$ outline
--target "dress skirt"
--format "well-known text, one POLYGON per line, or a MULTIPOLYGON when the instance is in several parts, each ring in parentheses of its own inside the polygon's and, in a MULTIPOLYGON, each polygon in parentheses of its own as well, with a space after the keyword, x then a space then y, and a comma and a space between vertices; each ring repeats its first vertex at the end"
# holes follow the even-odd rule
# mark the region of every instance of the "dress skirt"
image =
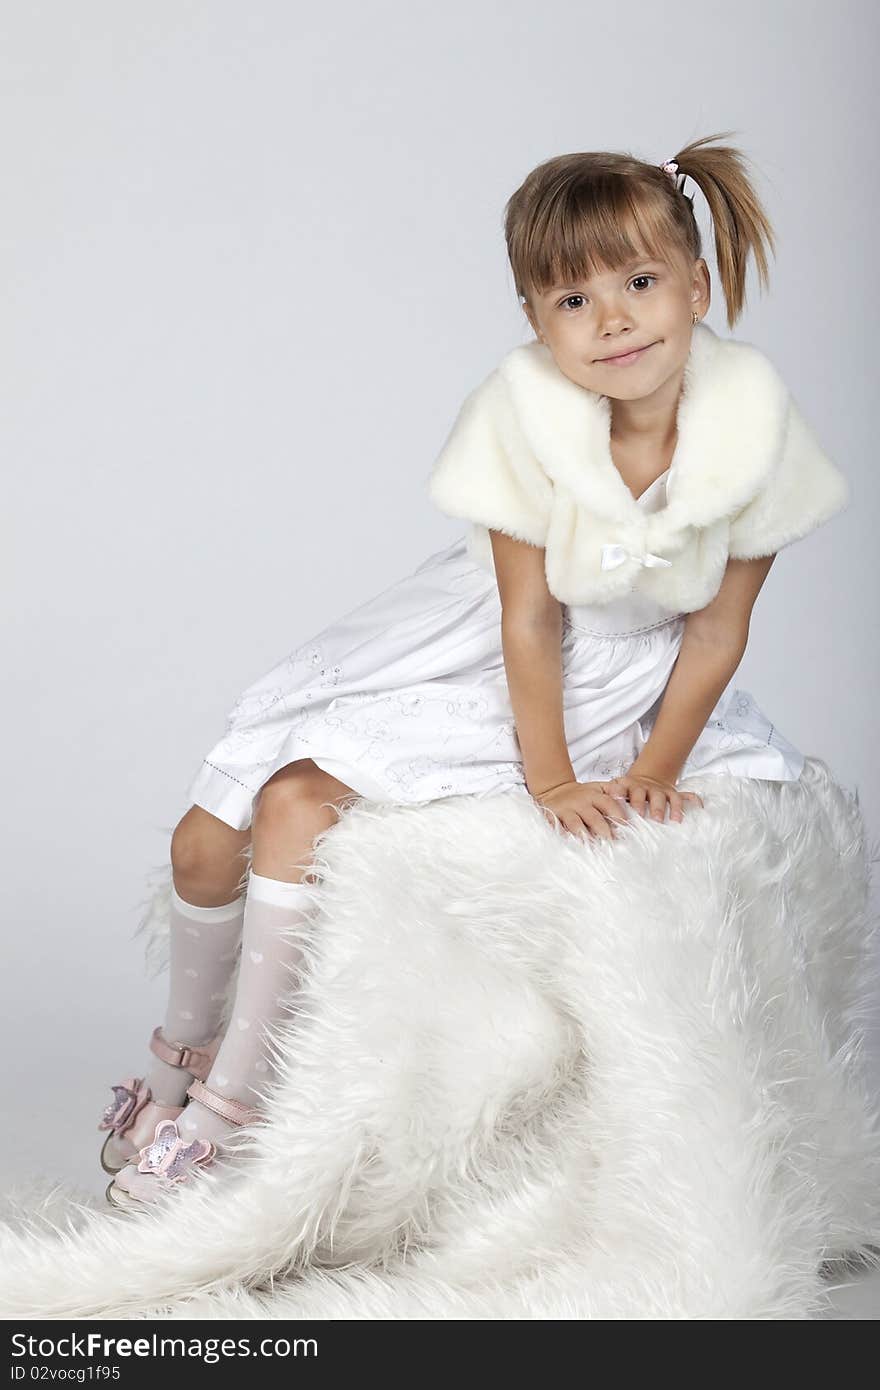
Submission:
MULTIPOLYGON (((189 788, 188 798, 238 831, 251 825, 255 798, 263 784, 286 764, 307 757, 367 799, 404 805, 457 795, 489 795, 525 782, 501 648, 501 606, 496 577, 470 556, 466 535, 426 559, 415 571, 299 645, 240 695, 229 712, 225 733, 206 755, 189 788)), ((578 781, 606 780, 627 771, 648 738, 684 634, 685 614, 671 614, 641 594, 633 593, 602 606, 564 606, 562 646, 564 727, 570 756, 578 781)), ((750 693, 730 684, 718 701, 680 775, 723 773, 763 779, 797 780, 805 758, 760 710, 750 693)))

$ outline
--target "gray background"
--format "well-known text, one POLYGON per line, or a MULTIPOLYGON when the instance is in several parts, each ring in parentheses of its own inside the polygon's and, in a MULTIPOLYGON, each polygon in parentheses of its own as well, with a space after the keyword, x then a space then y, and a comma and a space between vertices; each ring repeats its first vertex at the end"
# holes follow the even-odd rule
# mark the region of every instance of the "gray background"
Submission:
MULTIPOLYGON (((876 393, 876 8, 873 4, 633 2, 624 9, 551 0, 446 4, 124 3, 9 3, 2 9, 2 444, 5 492, 3 638, 5 947, 2 986, 6 1182, 42 1170, 102 1191, 97 1123, 112 1081, 144 1064, 146 1039, 164 1011, 164 978, 147 982, 140 942, 132 942, 150 870, 163 862, 188 786, 237 693, 295 647, 463 533, 426 501, 426 477, 463 397, 528 330, 514 293, 501 234, 502 204, 534 164, 564 150, 617 148, 658 163, 695 137, 733 129, 779 236, 768 297, 751 277, 748 310, 734 333, 769 353, 855 493, 851 510, 779 556, 755 610, 749 649, 736 678, 801 749, 824 759, 861 799, 871 835, 878 833, 876 471, 866 398, 876 393)), ((695 194, 714 286, 709 325, 728 333, 702 196, 695 194)))

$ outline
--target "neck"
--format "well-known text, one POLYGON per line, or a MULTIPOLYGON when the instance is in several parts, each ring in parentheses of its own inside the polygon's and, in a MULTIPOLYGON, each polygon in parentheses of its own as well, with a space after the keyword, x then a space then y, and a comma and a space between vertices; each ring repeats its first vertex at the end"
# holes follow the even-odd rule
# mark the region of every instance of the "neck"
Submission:
POLYGON ((683 372, 675 374, 648 396, 631 401, 611 399, 611 440, 620 447, 630 447, 637 451, 669 448, 676 438, 678 406, 683 378, 683 372))

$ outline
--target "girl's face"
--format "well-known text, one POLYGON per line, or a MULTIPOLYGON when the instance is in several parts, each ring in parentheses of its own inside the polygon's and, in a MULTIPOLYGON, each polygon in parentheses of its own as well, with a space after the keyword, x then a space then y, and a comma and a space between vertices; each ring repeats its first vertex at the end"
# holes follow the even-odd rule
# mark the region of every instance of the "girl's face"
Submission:
POLYGON ((548 346, 560 370, 575 383, 610 398, 630 401, 650 396, 684 368, 690 350, 694 310, 702 319, 710 304, 710 280, 706 260, 686 261, 681 257, 659 260, 644 255, 620 270, 605 271, 577 283, 555 285, 541 294, 535 292, 523 307, 536 336, 548 346), (618 363, 602 360, 644 348, 630 360, 618 363))

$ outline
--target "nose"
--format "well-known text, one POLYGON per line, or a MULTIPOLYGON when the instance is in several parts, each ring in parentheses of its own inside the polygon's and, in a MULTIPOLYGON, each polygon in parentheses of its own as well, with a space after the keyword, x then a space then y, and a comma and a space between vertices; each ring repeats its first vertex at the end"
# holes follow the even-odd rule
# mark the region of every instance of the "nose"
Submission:
POLYGON ((622 308, 611 306, 601 315, 599 331, 603 341, 621 334, 631 333, 633 325, 630 315, 622 308))
POLYGON ((612 291, 610 295, 603 297, 599 302, 598 321, 598 331, 603 341, 621 334, 627 334, 632 332, 633 322, 630 310, 630 306, 623 297, 612 291))

